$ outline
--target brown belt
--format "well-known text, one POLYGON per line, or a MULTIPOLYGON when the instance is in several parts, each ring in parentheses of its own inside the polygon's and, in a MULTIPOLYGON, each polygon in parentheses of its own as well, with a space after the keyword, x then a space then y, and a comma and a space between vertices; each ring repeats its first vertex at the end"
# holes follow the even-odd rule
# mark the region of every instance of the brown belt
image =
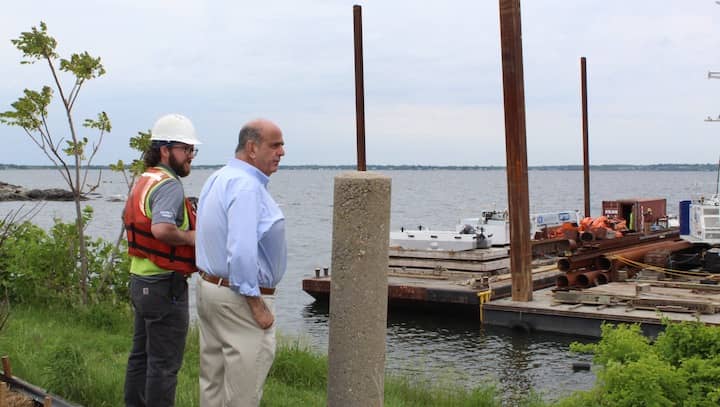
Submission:
MULTIPOLYGON (((225 287, 229 287, 229 283, 228 280, 211 275, 203 271, 200 271, 200 275, 202 279, 211 283, 214 284, 225 287)), ((275 288, 260 287, 260 293, 263 295, 274 295, 275 291, 275 288)))

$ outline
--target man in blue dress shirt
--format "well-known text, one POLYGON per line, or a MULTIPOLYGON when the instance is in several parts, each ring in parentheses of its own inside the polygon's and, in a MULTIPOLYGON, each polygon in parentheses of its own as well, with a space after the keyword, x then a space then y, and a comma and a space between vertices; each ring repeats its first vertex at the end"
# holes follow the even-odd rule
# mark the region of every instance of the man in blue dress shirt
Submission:
POLYGON ((274 289, 285 273, 287 252, 284 215, 266 188, 270 175, 276 171, 284 154, 284 141, 280 128, 269 120, 258 119, 248 123, 241 129, 235 155, 225 166, 211 175, 205 183, 199 198, 196 238, 196 260, 201 276, 197 290, 197 304, 200 332, 200 405, 205 407, 226 406, 256 406, 260 403, 264 383, 275 356, 274 301, 274 289))

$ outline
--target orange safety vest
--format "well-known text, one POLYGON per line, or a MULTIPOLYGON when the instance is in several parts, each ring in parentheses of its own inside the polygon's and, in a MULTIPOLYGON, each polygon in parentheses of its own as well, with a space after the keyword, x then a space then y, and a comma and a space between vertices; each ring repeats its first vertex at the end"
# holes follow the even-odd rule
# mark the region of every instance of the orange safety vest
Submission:
MULTIPOLYGON (((177 246, 171 246, 155 238, 151 231, 152 222, 148 199, 154 188, 172 177, 168 172, 156 167, 147 169, 139 178, 128 198, 123 215, 123 219, 127 233, 128 247, 128 254, 134 256, 151 260, 154 264, 161 268, 187 274, 197 271, 194 246, 181 245, 177 246)), ((195 229, 196 215, 195 210, 189 200, 185 197, 184 208, 184 215, 189 225, 189 230, 195 229)))

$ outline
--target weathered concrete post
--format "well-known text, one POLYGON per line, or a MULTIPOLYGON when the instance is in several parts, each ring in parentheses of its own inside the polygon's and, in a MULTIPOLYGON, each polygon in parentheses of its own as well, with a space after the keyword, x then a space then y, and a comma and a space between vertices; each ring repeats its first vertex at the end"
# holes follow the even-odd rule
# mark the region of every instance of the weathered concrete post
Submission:
POLYGON ((350 172, 335 176, 334 197, 329 340, 328 407, 356 407, 382 406, 384 398, 384 379, 387 307, 387 283, 391 182, 389 177, 370 172, 350 172))

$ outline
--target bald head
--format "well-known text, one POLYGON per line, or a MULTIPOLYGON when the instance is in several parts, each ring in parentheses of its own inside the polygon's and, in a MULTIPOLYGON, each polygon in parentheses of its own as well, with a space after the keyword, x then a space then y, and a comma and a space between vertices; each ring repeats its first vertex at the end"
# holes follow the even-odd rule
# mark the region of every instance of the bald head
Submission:
POLYGON ((267 134, 268 131, 273 131, 281 132, 278 126, 269 120, 258 118, 247 123, 242 127, 239 134, 238 143, 235 152, 238 153, 246 149, 248 141, 253 141, 254 143, 259 144, 263 134, 267 134))
POLYGON ((244 125, 240 131, 239 136, 238 144, 236 148, 236 158, 244 161, 254 166, 259 169, 268 176, 277 170, 281 157, 284 156, 284 142, 281 129, 274 123, 265 119, 255 119, 244 125))

